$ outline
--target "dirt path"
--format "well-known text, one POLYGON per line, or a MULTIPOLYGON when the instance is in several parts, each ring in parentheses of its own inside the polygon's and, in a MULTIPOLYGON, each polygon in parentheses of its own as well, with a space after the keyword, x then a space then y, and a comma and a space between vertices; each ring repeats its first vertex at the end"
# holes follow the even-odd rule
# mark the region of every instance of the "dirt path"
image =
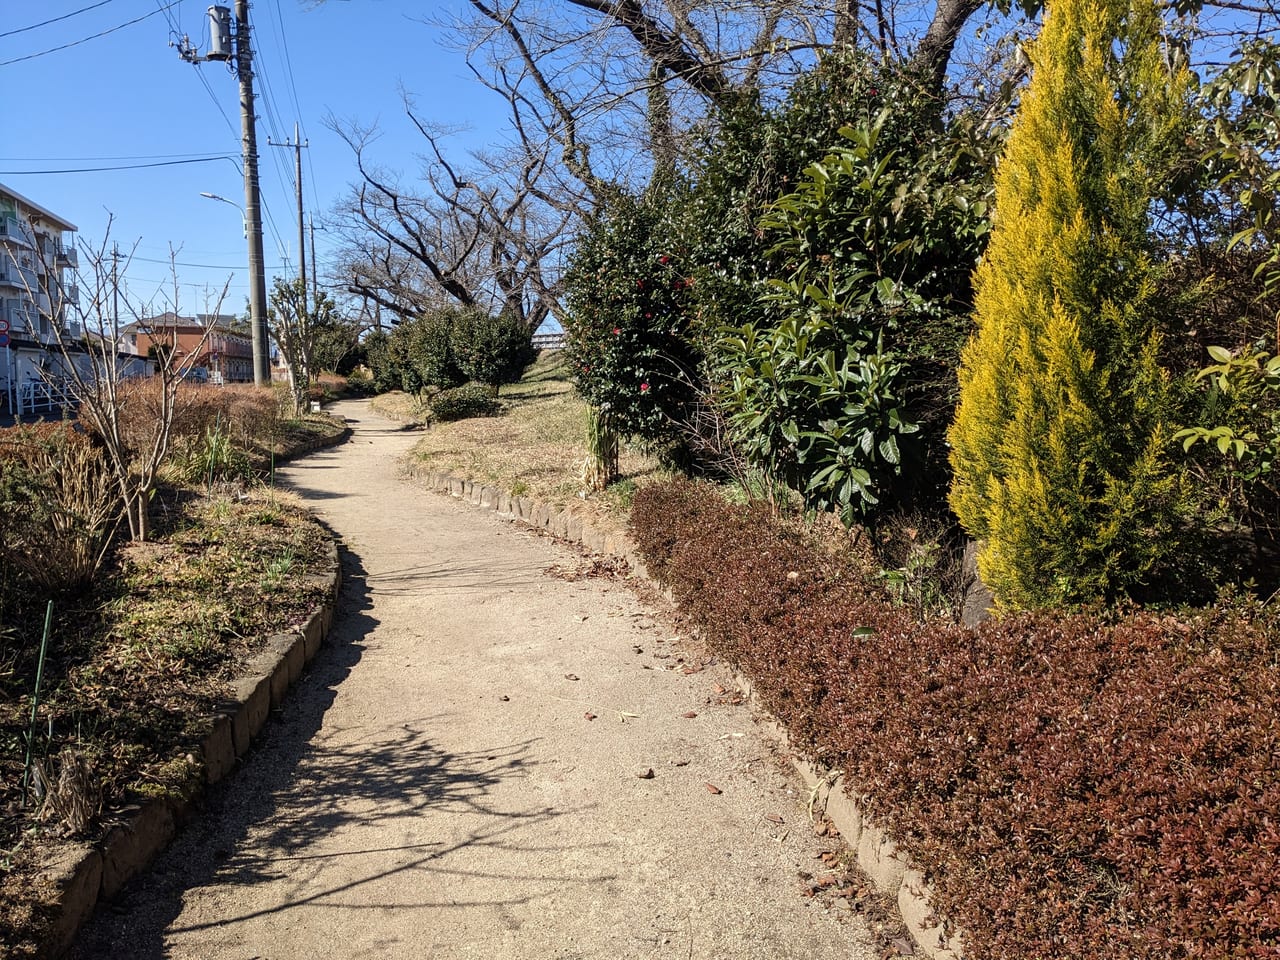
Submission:
POLYGON ((307 457, 284 471, 284 481, 309 500, 345 541, 347 580, 334 633, 241 770, 212 793, 202 818, 83 936, 78 957, 181 958, 604 958, 810 958, 873 958, 863 920, 800 890, 800 871, 822 872, 800 789, 784 772, 745 707, 720 702, 715 685, 729 682, 717 667, 690 675, 667 669, 681 652, 648 609, 615 579, 547 575, 553 567, 570 574, 585 566, 580 554, 399 479, 397 462, 415 437, 352 401, 336 407, 356 428, 351 443, 307 457))

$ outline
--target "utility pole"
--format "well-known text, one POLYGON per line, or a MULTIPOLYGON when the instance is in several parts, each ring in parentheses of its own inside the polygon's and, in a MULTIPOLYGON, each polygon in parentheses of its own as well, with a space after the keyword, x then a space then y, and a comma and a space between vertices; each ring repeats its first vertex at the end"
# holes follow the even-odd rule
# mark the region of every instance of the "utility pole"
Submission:
POLYGON ((113 243, 112 260, 112 333, 113 348, 118 354, 119 350, 118 340, 120 335, 119 318, 119 308, 118 303, 119 291, 118 265, 120 258, 118 244, 113 243))
POLYGON ((177 46, 182 60, 195 64, 205 61, 234 61, 240 96, 245 203, 245 224, 248 242, 250 312, 253 356, 254 384, 260 387, 270 385, 269 352, 269 335, 267 329, 267 306, 256 136, 255 99, 253 87, 251 32, 248 0, 235 0, 234 35, 231 30, 231 10, 224 6, 211 6, 208 10, 210 21, 210 48, 207 56, 200 56, 186 36, 177 46), (234 38, 234 52, 230 43, 234 38))
POLYGON ((295 152, 295 170, 298 231, 298 250, 300 290, 303 309, 306 310, 307 285, 306 280, 306 249, 304 237, 303 187, 302 174, 301 149, 310 144, 300 142, 298 125, 295 121, 293 140, 282 143, 274 143, 268 138, 268 144, 272 146, 293 148, 295 152))
POLYGON ((315 234, 317 230, 328 232, 324 226, 317 227, 314 222, 314 217, 309 215, 311 270, 312 294, 313 303, 317 308, 319 304, 318 277, 318 271, 315 242, 315 234))

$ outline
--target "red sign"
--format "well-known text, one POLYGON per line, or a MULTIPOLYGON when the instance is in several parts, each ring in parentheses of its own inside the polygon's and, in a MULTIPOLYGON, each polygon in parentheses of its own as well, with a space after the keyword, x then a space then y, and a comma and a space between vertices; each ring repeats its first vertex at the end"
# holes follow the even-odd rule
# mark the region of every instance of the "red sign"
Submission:
POLYGON ((10 329, 10 326, 8 321, 4 319, 0 318, 0 333, 8 333, 10 329))

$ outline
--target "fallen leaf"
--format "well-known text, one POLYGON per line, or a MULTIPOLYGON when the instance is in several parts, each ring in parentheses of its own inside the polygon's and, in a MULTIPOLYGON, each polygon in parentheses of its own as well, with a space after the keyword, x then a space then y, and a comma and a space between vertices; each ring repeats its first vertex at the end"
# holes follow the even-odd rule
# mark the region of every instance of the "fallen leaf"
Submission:
POLYGON ((911 942, 903 938, 897 938, 892 941, 891 946, 896 950, 898 956, 915 956, 915 945, 911 942))
POLYGON ((774 813, 765 814, 765 819, 776 824, 782 824, 785 822, 783 817, 774 813))
POLYGON ((504 695, 499 698, 501 702, 507 702, 510 700, 510 696, 504 695))
POLYGON ((578 681, 579 677, 573 673, 569 673, 564 675, 566 680, 574 681, 578 681))
POLYGON ((701 672, 703 668, 698 665, 691 665, 683 668, 683 675, 692 675, 701 672))
POLYGON ((719 695, 726 693, 726 689, 719 683, 715 683, 712 688, 714 694, 719 695))
POLYGON ((643 771, 637 773, 637 777, 641 779, 653 779, 655 775, 652 768, 647 768, 643 771))
POLYGON ((689 761, 686 759, 676 759, 671 761, 672 765, 678 767, 683 767, 688 765, 689 761))
POLYGON ((590 712, 586 712, 584 715, 585 719, 589 721, 596 719, 596 715, 590 712))
POLYGON ((709 793, 713 795, 720 795, 723 791, 712 783, 708 782, 704 784, 709 793))
POLYGON ((691 719, 696 718, 698 714, 693 711, 688 711, 681 715, 684 718, 691 719))

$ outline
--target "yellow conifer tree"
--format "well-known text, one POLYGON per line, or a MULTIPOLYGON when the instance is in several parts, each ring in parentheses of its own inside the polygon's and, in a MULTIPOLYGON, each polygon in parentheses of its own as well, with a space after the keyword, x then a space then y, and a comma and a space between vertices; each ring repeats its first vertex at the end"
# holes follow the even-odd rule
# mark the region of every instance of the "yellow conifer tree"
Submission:
POLYGON ((949 435, 954 478, 949 501, 965 528, 982 542, 978 570, 1004 608, 1022 608, 1112 598, 1139 586, 1168 547, 1176 483, 1165 459, 1170 437, 1167 378, 1157 363, 1147 231, 1153 172, 1147 160, 1181 120, 1188 86, 1186 68, 1169 66, 1154 0, 1051 0, 1031 56, 1033 73, 996 174, 995 220, 989 247, 975 275, 976 332, 962 355, 958 411, 949 435))

